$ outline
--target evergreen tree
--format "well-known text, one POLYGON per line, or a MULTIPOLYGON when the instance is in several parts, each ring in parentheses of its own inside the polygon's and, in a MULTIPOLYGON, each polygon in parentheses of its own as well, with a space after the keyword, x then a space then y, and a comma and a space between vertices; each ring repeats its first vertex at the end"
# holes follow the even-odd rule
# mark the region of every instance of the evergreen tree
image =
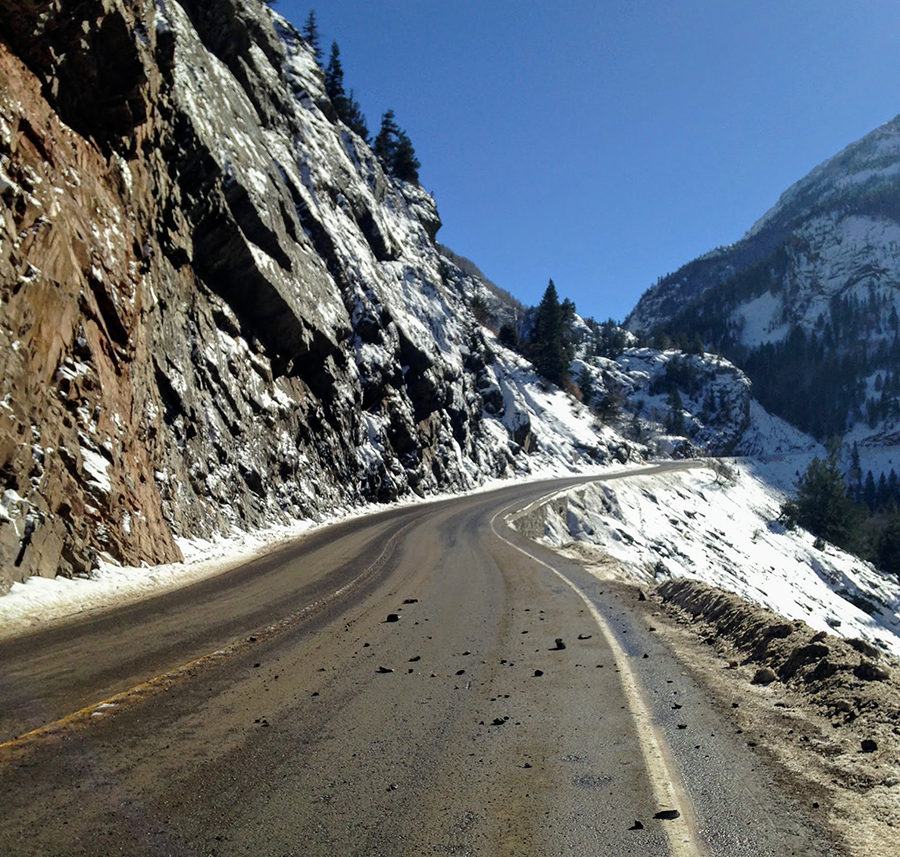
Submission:
POLYGON ((314 57, 317 65, 321 67, 323 56, 320 43, 320 37, 315 12, 312 8, 308 15, 305 23, 301 31, 304 38, 313 51, 314 57))
POLYGON ((411 141, 405 131, 399 131, 398 138, 391 171, 394 176, 405 182, 418 183, 419 179, 418 170, 421 165, 415 154, 411 141))
POLYGON ((410 138, 405 131, 400 129, 395 120, 394 110, 387 110, 382 116, 381 126, 374 142, 374 152, 388 172, 393 176, 405 182, 419 183, 418 169, 421 165, 415 154, 410 138))
POLYGON ((591 373, 587 367, 583 366, 577 380, 577 383, 582 395, 582 401, 590 407, 597 395, 596 387, 591 373))
POLYGON ((598 356, 614 359, 620 356, 625 349, 627 342, 627 334, 625 330, 619 327, 614 319, 610 318, 601 324, 596 339, 598 356))
POLYGON ((481 324, 486 324, 489 317, 489 308, 488 303, 484 295, 480 293, 475 293, 469 301, 469 307, 477 321, 481 324))
POLYGON ((900 514, 895 507, 877 534, 875 545, 875 560, 879 569, 900 578, 900 514))
POLYGON ((858 444, 855 440, 851 449, 851 462, 849 475, 850 479, 856 490, 857 496, 861 490, 862 478, 861 461, 859 451, 858 444))
POLYGON ((380 130, 374 141, 374 152, 385 168, 390 172, 394 161, 400 130, 396 123, 394 111, 390 109, 382 114, 380 130))
POLYGON ((877 495, 875 483, 872 471, 870 469, 867 473, 863 490, 863 500, 871 512, 875 510, 877 495))
POLYGON ((593 404, 594 410, 603 420, 610 421, 616 419, 621 415, 624 401, 622 394, 615 390, 611 389, 596 399, 593 404))
POLYGON ((568 380, 569 366, 574 355, 574 349, 570 340, 571 318, 574 314, 574 305, 569 302, 571 310, 560 303, 555 285, 551 278, 537 311, 531 337, 532 362, 539 373, 552 382, 561 386, 568 380))
POLYGON ((340 57, 340 50, 337 42, 333 41, 328 65, 325 71, 325 87, 327 96, 331 101, 339 117, 343 117, 346 113, 347 107, 347 101, 343 81, 344 74, 340 57))
POLYGON ((795 484, 798 496, 784 505, 783 514, 789 520, 802 526, 818 537, 849 550, 860 545, 862 516, 848 496, 842 475, 833 450, 824 461, 816 456, 795 484))
POLYGON ((341 117, 345 124, 365 141, 369 142, 369 131, 366 118, 362 112, 359 103, 355 100, 353 88, 346 100, 346 115, 341 117))
POLYGON ((644 429, 639 417, 638 413, 634 413, 630 422, 628 432, 629 436, 634 440, 638 442, 644 442, 644 429))
POLYGON ((344 89, 344 74, 340 54, 340 50, 337 42, 333 42, 329 62, 325 72, 325 85, 326 93, 332 104, 339 119, 368 143, 369 133, 366 119, 361 110, 359 103, 355 100, 353 90, 347 95, 344 89))
POLYGON ((686 426, 684 416, 684 406, 681 396, 677 387, 672 387, 668 397, 669 413, 666 420, 666 430, 668 434, 678 436, 684 436, 686 432, 686 426))
POLYGON ((515 325, 511 322, 507 321, 501 325, 498 335, 498 339, 501 344, 510 349, 517 350, 519 346, 518 337, 515 325))

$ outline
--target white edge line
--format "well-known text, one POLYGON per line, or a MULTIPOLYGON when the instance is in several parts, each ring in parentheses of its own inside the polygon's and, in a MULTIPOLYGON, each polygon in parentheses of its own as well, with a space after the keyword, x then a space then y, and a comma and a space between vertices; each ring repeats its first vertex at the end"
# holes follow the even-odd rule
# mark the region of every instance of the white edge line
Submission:
MULTIPOLYGON (((545 562, 512 542, 499 533, 496 527, 497 518, 508 513, 512 506, 508 506, 491 517, 491 528, 497 538, 554 574, 576 593, 585 604, 594 619, 613 655, 618 668, 621 682, 640 741, 641 748, 655 800, 661 809, 679 809, 680 818, 663 822, 663 829, 669 842, 670 851, 673 857, 705 857, 707 852, 698 841, 697 834, 698 827, 692 802, 688 796, 664 738, 659 735, 655 727, 639 681, 629 663, 628 657, 618 642, 608 624, 587 595, 566 576, 545 562)), ((564 492, 553 491, 526 508, 530 509, 564 492)))

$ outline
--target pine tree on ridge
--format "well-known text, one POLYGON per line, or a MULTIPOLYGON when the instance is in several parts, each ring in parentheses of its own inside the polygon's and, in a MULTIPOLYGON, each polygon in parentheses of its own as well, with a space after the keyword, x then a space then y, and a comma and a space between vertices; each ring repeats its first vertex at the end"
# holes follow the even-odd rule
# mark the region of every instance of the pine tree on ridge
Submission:
POLYGON ((310 9, 306 21, 301 30, 302 35, 313 51, 314 57, 317 65, 321 68, 323 57, 323 53, 321 49, 319 31, 314 9, 310 9))
POLYGON ((373 146, 375 154, 389 174, 405 182, 415 183, 419 182, 418 170, 421 164, 416 155, 408 134, 398 126, 395 120, 395 113, 391 108, 383 113, 379 132, 375 139, 373 146))

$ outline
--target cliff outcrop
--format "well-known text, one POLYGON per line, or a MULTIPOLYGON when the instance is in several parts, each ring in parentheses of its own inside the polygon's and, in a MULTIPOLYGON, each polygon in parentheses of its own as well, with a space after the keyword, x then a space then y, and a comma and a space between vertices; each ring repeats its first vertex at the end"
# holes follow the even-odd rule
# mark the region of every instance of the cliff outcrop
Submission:
MULTIPOLYGON (((433 199, 419 187, 388 177, 365 142, 338 121, 311 51, 294 29, 259 1, 9 0, 0 10, 0 570, 0 591, 31 575, 84 574, 103 556, 130 565, 178 560, 178 536, 205 536, 318 513, 339 505, 473 486, 488 477, 530 468, 540 450, 533 400, 514 392, 529 370, 509 354, 499 355, 466 307, 458 284, 468 277, 434 245, 440 221, 433 199), (502 388, 486 408, 482 394, 502 388)), ((547 428, 542 445, 574 464, 606 458, 608 434, 589 444, 547 428)))

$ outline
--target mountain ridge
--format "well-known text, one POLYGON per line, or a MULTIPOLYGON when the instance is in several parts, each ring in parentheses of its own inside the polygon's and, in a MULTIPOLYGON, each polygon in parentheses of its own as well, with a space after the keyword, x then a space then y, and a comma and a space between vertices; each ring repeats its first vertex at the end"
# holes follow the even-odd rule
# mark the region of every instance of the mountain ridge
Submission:
POLYGON ((624 324, 649 336, 696 337, 746 370, 754 384, 754 391, 765 407, 821 439, 848 432, 861 443, 871 442, 889 426, 897 411, 893 377, 900 362, 900 344, 897 340, 900 273, 900 120, 898 116, 827 160, 794 185, 733 245, 715 250, 690 262, 646 292, 624 324))

